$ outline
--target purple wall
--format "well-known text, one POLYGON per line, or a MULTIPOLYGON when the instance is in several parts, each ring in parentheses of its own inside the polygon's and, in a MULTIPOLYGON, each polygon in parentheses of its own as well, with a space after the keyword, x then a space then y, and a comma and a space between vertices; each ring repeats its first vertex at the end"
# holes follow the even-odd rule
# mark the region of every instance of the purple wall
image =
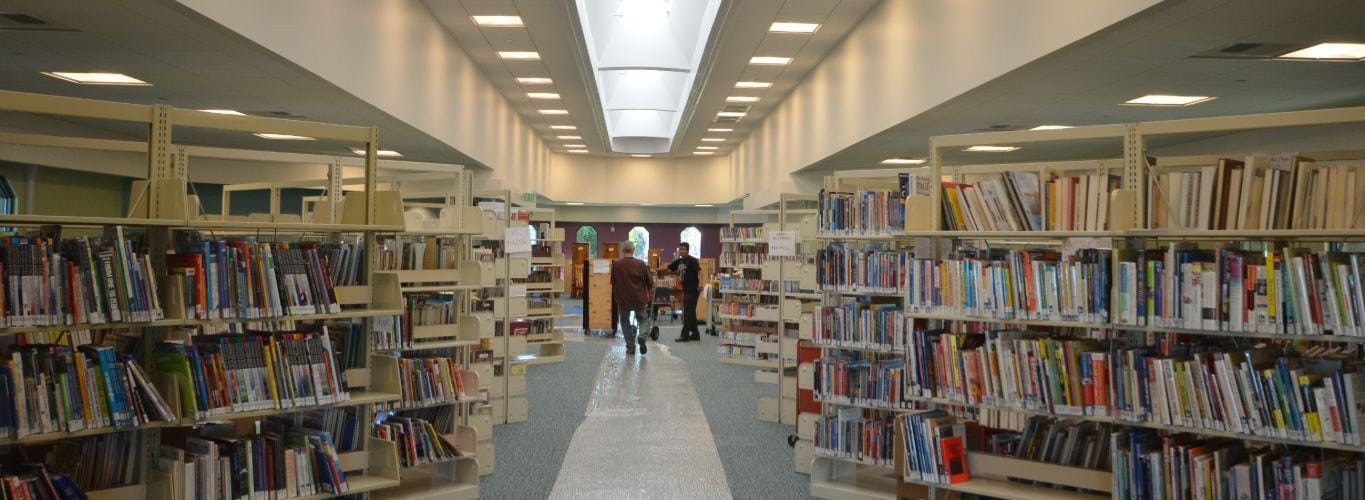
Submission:
POLYGON ((572 247, 577 231, 581 226, 590 225, 597 229, 599 245, 607 243, 625 241, 630 230, 637 225, 645 227, 650 233, 650 248, 662 250, 664 261, 670 260, 680 240, 681 231, 689 226, 696 226, 702 233, 702 255, 697 256, 694 249, 693 255, 702 258, 718 258, 720 252, 719 233, 724 224, 697 224, 651 223, 644 224, 615 222, 560 222, 557 226, 565 229, 566 241, 563 248, 563 254, 567 257, 572 256, 572 247))

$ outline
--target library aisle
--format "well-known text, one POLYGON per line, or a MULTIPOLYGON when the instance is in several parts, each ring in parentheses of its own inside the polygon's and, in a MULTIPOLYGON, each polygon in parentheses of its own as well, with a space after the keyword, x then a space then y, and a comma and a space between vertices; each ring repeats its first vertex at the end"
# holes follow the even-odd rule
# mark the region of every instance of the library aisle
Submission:
MULTIPOLYGON (((674 344, 671 339, 650 344, 649 355, 626 357, 623 341, 568 336, 564 363, 534 366, 528 374, 532 414, 546 417, 500 427, 495 439, 499 451, 499 473, 485 478, 481 487, 484 498, 808 498, 809 479, 792 471, 787 427, 759 421, 754 416, 757 387, 748 368, 716 363, 714 339, 707 337, 700 343, 674 344)), ((673 339, 681 327, 665 322, 659 338, 673 339)))

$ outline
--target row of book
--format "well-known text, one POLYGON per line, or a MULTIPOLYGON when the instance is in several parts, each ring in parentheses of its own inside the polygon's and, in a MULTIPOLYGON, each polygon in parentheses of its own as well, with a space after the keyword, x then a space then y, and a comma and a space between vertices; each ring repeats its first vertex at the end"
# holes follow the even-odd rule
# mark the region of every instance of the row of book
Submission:
POLYGON ((140 366, 131 356, 120 355, 113 347, 84 345, 74 349, 68 346, 51 344, 11 345, 6 359, 0 362, 0 401, 13 402, 0 408, 0 437, 20 438, 32 435, 106 428, 129 428, 156 422, 172 421, 177 417, 140 366))
POLYGON ((1109 319, 1110 250, 1082 249, 1067 253, 1050 250, 1021 250, 989 249, 985 250, 964 250, 940 259, 915 259, 905 268, 909 287, 907 311, 916 312, 1030 320, 1059 320, 1104 323, 1109 319))
POLYGON ((770 280, 756 279, 728 276, 719 276, 720 288, 723 291, 742 291, 765 292, 777 292, 777 282, 770 280))
POLYGON ((404 327, 450 324, 455 322, 458 311, 456 298, 453 294, 430 293, 409 293, 404 295, 404 327))
POLYGON ((838 306, 818 306, 811 313, 812 340, 814 344, 822 346, 891 351, 902 351, 906 344, 908 323, 900 308, 893 304, 875 304, 867 302, 851 302, 838 306))
POLYGON ((1035 415, 1028 417, 1020 432, 991 433, 983 441, 983 451, 997 455, 1019 458, 1046 463, 1077 467, 1092 470, 1109 470, 1112 456, 1111 449, 1113 426, 1107 423, 1057 419, 1044 416, 1035 415))
POLYGON ((886 413, 855 408, 843 408, 831 415, 822 416, 817 425, 814 440, 815 455, 850 459, 869 464, 886 467, 894 465, 894 448, 895 444, 894 417, 886 413))
POLYGON ((188 500, 244 500, 260 498, 288 498, 318 495, 343 495, 350 489, 332 437, 326 432, 305 428, 291 428, 264 423, 260 433, 249 435, 236 435, 232 423, 202 427, 197 434, 159 446, 154 467, 172 476, 172 488, 176 497, 188 500))
POLYGON ((905 197, 898 192, 886 190, 862 190, 850 192, 822 191, 818 194, 818 229, 821 234, 836 235, 857 235, 861 236, 898 234, 904 231, 906 218, 905 197))
POLYGON ((377 256, 376 269, 385 271, 398 270, 454 269, 458 267, 461 243, 459 238, 451 238, 424 237, 419 239, 399 238, 385 239, 377 243, 375 251, 377 256))
POLYGON ((397 408, 417 408, 455 402, 466 397, 466 389, 458 360, 445 357, 425 357, 423 358, 399 358, 398 362, 401 396, 401 400, 392 404, 397 408))
POLYGON ((979 427, 972 421, 955 417, 942 410, 922 410, 896 416, 892 421, 903 443, 903 477, 906 481, 945 484, 954 484, 965 482, 969 477, 966 456, 966 449, 980 449, 981 432, 979 427))
POLYGON ((857 247, 844 244, 832 244, 817 252, 816 263, 817 282, 823 290, 829 290, 849 292, 900 293, 905 291, 910 270, 911 254, 906 251, 880 248, 874 245, 869 247, 857 247))
POLYGON ((7 500, 51 499, 56 500, 83 500, 88 497, 68 474, 39 464, 31 464, 18 467, 0 467, 0 498, 7 500))
POLYGON ((1238 440, 1206 438, 1185 434, 1161 435, 1148 429, 1132 429, 1114 433, 1112 439, 1114 452, 1113 497, 1140 500, 1168 499, 1337 500, 1365 498, 1365 455, 1276 447, 1250 447, 1238 440))
POLYGON ((232 413, 326 405, 350 399, 343 371, 338 362, 326 327, 322 326, 313 331, 194 337, 192 342, 168 341, 157 343, 152 355, 153 371, 171 376, 176 382, 182 416, 199 419, 232 413))
POLYGON ((770 332, 760 332, 738 331, 729 327, 718 332, 718 343, 745 345, 753 345, 759 342, 776 342, 775 336, 770 332))
POLYGON ((46 237, 11 237, 0 240, 0 326, 16 327, 94 324, 112 322, 146 322, 164 319, 156 275, 147 253, 137 251, 134 241, 124 236, 122 227, 114 226, 109 237, 80 237, 60 240, 46 237))
POLYGON ((718 343, 716 348, 717 356, 722 357, 749 360, 763 360, 770 359, 768 355, 759 353, 755 346, 734 344, 718 343))
MULTIPOLYGON (((990 175, 980 181, 964 183, 942 183, 946 221, 948 229, 990 231, 1039 231, 1045 229, 1038 176, 1037 172, 1013 172, 990 175)), ((1060 227, 1064 219, 1059 218, 1048 222, 1059 222, 1051 227, 1060 227)), ((1071 185, 1063 180, 1056 180, 1061 187, 1071 185)), ((1067 195, 1073 194, 1068 190, 1067 195)))
POLYGON ((740 318, 769 319, 776 319, 778 316, 778 310, 776 305, 772 305, 748 303, 724 302, 715 305, 720 316, 740 318))
POLYGON ((135 432, 120 432, 80 439, 63 440, 48 448, 43 457, 43 463, 51 469, 67 473, 78 488, 88 491, 137 484, 141 476, 141 458, 144 448, 142 436, 135 432))
POLYGON ((1365 277, 1365 254, 1337 252, 1314 252, 1299 247, 1246 251, 1220 246, 1213 249, 1198 249, 1187 245, 1173 244, 1163 249, 1119 252, 1118 285, 1116 306, 1121 324, 1274 334, 1365 336, 1365 292, 1361 285, 1365 277))
POLYGON ((764 228, 757 226, 724 226, 720 228, 720 238, 727 240, 753 240, 764 239, 765 235, 764 228))
POLYGON ((1151 199, 1153 227, 1228 230, 1341 229, 1365 229, 1365 217, 1361 217, 1365 202, 1365 174, 1360 173, 1360 164, 1319 162, 1293 154, 1279 154, 1270 156, 1250 156, 1243 159, 1219 159, 1217 164, 1170 168, 1157 174, 1151 199))
POLYGON ((318 248, 318 254, 327 267, 327 273, 332 279, 334 286, 352 286, 365 284, 364 275, 364 267, 366 263, 363 241, 358 235, 354 240, 320 244, 318 248))
POLYGON ((244 240, 179 242, 176 253, 166 255, 168 272, 184 281, 186 317, 198 319, 233 318, 257 319, 295 315, 339 313, 340 309, 330 276, 318 253, 318 244, 309 242, 295 244, 255 243, 244 240))
POLYGON ((730 251, 722 252, 720 256, 719 265, 724 268, 735 267, 751 267, 762 266, 767 258, 766 250, 750 252, 730 251))
POLYGON ((438 432, 435 426, 426 420, 396 416, 390 416, 374 426, 374 437, 398 443, 400 466, 411 467, 447 462, 462 456, 462 452, 442 434, 438 432))
POLYGON ((827 402, 843 403, 890 408, 902 408, 906 406, 903 394, 905 387, 905 360, 899 356, 891 357, 874 353, 842 352, 835 355, 828 355, 817 360, 814 364, 814 389, 816 399, 827 402))

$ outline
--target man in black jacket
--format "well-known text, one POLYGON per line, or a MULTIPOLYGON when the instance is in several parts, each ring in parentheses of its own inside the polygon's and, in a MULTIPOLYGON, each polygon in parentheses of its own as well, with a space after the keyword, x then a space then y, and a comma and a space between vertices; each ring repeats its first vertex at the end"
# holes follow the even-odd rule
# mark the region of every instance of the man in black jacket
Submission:
POLYGON ((677 257, 667 266, 667 270, 678 274, 681 279, 684 297, 683 306, 683 314, 684 322, 681 334, 675 342, 700 341, 700 335, 696 310, 700 293, 699 279, 700 265, 697 259, 689 255, 690 245, 686 242, 681 242, 677 248, 677 257))

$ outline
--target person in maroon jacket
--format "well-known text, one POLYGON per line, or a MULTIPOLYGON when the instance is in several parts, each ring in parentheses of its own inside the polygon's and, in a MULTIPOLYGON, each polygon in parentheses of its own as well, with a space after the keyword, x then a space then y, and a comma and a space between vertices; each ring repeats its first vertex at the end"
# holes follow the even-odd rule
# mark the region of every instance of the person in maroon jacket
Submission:
POLYGON ((639 322, 644 318, 644 310, 649 303, 654 285, 653 278, 647 264, 633 257, 635 246, 632 241, 626 241, 621 244, 621 257, 611 263, 610 278, 613 297, 618 315, 618 320, 623 332, 628 355, 634 355, 637 341, 641 355, 647 353, 647 334, 637 335, 639 322), (636 323, 632 324, 631 313, 635 315, 636 323))

